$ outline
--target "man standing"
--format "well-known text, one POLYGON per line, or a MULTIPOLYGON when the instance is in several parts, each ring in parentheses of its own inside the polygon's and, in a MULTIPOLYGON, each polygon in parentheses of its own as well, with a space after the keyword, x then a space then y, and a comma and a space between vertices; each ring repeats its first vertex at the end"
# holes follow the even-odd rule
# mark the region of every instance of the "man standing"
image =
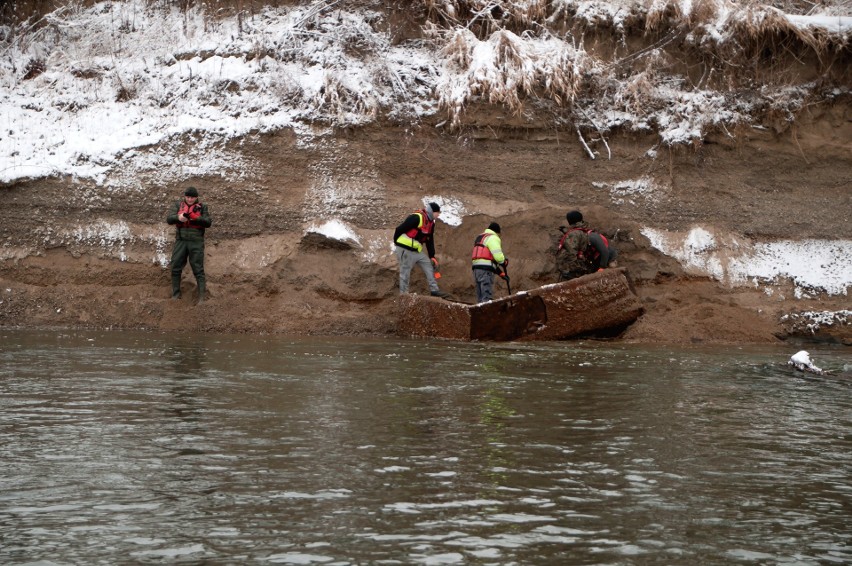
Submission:
POLYGON ((205 229, 210 227, 212 223, 207 206, 198 200, 199 193, 195 187, 189 187, 185 190, 183 199, 176 201, 172 206, 166 220, 168 224, 176 226, 176 236, 170 264, 172 277, 172 299, 179 299, 181 295, 180 285, 181 281, 181 273, 188 260, 197 283, 198 295, 198 303, 203 302, 205 298, 206 284, 204 269, 204 237, 205 229))
POLYGON ((556 266, 560 276, 560 281, 567 280, 598 271, 611 266, 617 256, 617 250, 611 246, 607 238, 600 233, 590 228, 579 211, 575 210, 566 213, 566 219, 569 223, 569 227, 560 226, 560 230, 563 234, 559 241, 556 253, 556 266))
POLYGON ((500 236, 501 228, 496 222, 492 222, 484 232, 475 238, 472 254, 472 267, 476 291, 477 303, 483 303, 491 300, 493 295, 494 273, 499 273, 504 276, 508 261, 502 250, 502 244, 500 236))
POLYGON ((399 262, 400 269, 399 284, 400 293, 404 294, 408 292, 411 271, 415 264, 420 266, 426 277, 431 295, 447 299, 451 296, 439 290, 433 269, 439 265, 435 256, 434 241, 434 234, 435 222, 440 216, 440 206, 433 202, 428 204, 426 208, 416 211, 410 215, 395 229, 394 236, 395 254, 399 262), (424 245, 427 253, 423 251, 424 245))

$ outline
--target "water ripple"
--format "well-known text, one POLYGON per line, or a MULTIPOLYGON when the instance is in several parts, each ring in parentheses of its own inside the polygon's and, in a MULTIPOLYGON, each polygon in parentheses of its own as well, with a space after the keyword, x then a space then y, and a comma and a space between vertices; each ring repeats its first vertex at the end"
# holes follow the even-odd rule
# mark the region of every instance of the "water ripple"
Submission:
MULTIPOLYGON (((789 354, 777 349, 660 349, 587 343, 495 345, 405 341, 290 340, 272 337, 206 336, 190 337, 137 333, 35 333, 3 331, 0 365, 0 555, 2 563, 227 563, 618 564, 839 563, 852 561, 852 544, 847 527, 852 486, 852 390, 841 380, 801 378, 784 366, 789 354)), ((812 351, 825 367, 843 367, 846 349, 812 351)))

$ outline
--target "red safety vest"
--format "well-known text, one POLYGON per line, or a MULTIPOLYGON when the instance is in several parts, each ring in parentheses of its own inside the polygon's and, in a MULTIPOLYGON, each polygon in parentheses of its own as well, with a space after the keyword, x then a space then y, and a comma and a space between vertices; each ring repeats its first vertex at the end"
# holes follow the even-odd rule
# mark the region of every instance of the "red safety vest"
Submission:
POLYGON ((426 213, 424 208, 413 213, 421 216, 421 222, 419 227, 410 230, 405 233, 409 238, 422 242, 426 241, 431 233, 435 224, 433 220, 429 218, 428 214, 426 213))
POLYGON ((487 238, 492 236, 494 234, 483 233, 476 237, 472 253, 472 260, 480 260, 478 259, 487 260, 493 262, 494 258, 492 252, 487 246, 485 242, 487 238))
POLYGON ((178 222, 176 225, 177 228, 203 228, 205 227, 193 221, 201 217, 202 211, 202 206, 199 200, 190 207, 183 198, 178 211, 178 216, 183 214, 190 219, 188 222, 178 222))

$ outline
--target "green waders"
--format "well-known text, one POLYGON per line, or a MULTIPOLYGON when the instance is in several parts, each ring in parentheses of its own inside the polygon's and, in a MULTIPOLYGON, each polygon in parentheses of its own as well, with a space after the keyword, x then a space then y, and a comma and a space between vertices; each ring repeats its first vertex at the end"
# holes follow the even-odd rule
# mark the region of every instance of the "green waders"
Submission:
POLYGON ((171 259, 172 285, 172 298, 180 298, 181 294, 180 288, 181 276, 184 267, 188 261, 197 282, 199 303, 205 299, 206 281, 204 271, 204 239, 203 232, 197 229, 189 228, 182 228, 177 230, 176 238, 171 259))

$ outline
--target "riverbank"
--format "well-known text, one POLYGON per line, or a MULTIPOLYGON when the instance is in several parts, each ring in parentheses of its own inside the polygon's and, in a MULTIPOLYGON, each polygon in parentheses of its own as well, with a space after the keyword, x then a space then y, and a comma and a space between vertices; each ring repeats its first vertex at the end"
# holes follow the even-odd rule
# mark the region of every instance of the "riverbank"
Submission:
MULTIPOLYGON (((391 250, 392 229, 414 210, 433 200, 443 207, 436 238, 442 288, 464 302, 474 300, 469 261, 473 239, 493 220, 501 224, 514 290, 532 289, 555 280, 551 257, 566 211, 576 209, 611 239, 646 311, 618 340, 642 342, 693 343, 768 343, 793 337, 851 343, 849 300, 852 278, 852 137, 850 18, 787 15, 769 7, 685 3, 673 9, 636 3, 614 12, 605 1, 545 14, 522 2, 487 14, 460 0, 454 18, 419 1, 401 11, 391 4, 363 0, 346 5, 290 3, 245 13, 243 4, 224 1, 216 17, 199 5, 186 8, 128 0, 64 8, 5 30, 0 39, 0 108, 7 119, 0 133, 0 326, 34 328, 53 326, 325 335, 393 335, 396 323, 397 269, 391 250), (173 237, 165 213, 188 185, 197 187, 214 220, 206 238, 209 302, 194 306, 192 277, 186 270, 183 301, 170 301, 168 263, 173 237)), ((426 292, 422 275, 415 272, 412 291, 426 292)))
MULTIPOLYGON (((0 279, 0 326, 32 328, 57 327, 150 329, 163 331, 321 335, 393 336, 396 328, 397 267, 390 248, 391 225, 381 229, 361 229, 351 224, 348 237, 322 229, 251 235, 236 235, 233 217, 241 212, 202 189, 202 198, 209 202, 215 224, 208 232, 206 258, 209 294, 207 302, 196 306, 194 280, 187 266, 183 280, 183 299, 170 300, 170 275, 163 259, 170 249, 171 228, 152 217, 149 230, 163 240, 160 249, 150 244, 161 239, 95 238, 47 246, 7 246, 0 279)), ((788 280, 736 287, 706 276, 691 273, 680 262, 654 248, 636 224, 608 210, 590 205, 584 209, 591 222, 607 230, 620 251, 619 266, 625 267, 646 313, 616 340, 644 343, 772 343, 791 338, 851 343, 847 319, 831 319, 820 313, 844 313, 846 296, 797 297, 796 285, 788 280), (833 324, 819 324, 819 315, 833 324)), ((532 202, 524 207, 517 201, 502 201, 503 210, 463 218, 459 226, 439 224, 437 236, 442 288, 461 301, 473 302, 473 287, 468 264, 469 243, 491 218, 502 225, 506 252, 511 259, 512 287, 517 292, 555 281, 550 262, 552 227, 559 224, 563 209, 532 202)), ((11 188, 2 193, 8 210, 20 200, 64 190, 58 186, 43 189, 11 188)), ((423 275, 413 272, 412 292, 427 292, 423 275)), ((498 281, 497 296, 505 296, 506 288, 498 281)), ((38 207, 34 198, 20 212, 38 207)), ((407 214, 401 204, 394 218, 407 214)), ((24 229, 15 238, 25 239, 24 229)))

